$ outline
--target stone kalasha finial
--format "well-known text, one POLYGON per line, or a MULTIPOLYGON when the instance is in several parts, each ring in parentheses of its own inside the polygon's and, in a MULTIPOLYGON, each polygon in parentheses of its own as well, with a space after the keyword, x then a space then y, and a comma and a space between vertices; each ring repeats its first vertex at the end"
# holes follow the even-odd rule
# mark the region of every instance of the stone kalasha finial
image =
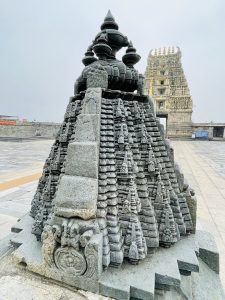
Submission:
POLYGON ((108 12, 104 20, 104 22, 101 26, 101 30, 108 29, 113 29, 118 30, 119 28, 118 24, 116 23, 114 18, 110 10, 108 10, 108 12))
POLYGON ((111 56, 112 48, 107 44, 108 42, 108 38, 107 33, 101 33, 101 34, 97 40, 96 44, 93 47, 93 49, 98 58, 103 60, 111 56))
POLYGON ((93 48, 91 44, 88 48, 86 54, 85 52, 85 56, 82 60, 83 64, 86 66, 92 63, 98 59, 95 56, 94 58, 93 48))
POLYGON ((126 54, 122 57, 122 61, 127 65, 131 67, 135 64, 141 59, 140 54, 139 56, 136 52, 136 50, 133 46, 132 42, 130 40, 128 47, 126 51, 126 54))
POLYGON ((101 31, 102 30, 96 37, 94 43, 95 44, 99 37, 102 33, 107 33, 108 41, 108 43, 107 43, 112 49, 112 53, 111 58, 115 57, 116 52, 118 51, 123 47, 128 46, 128 41, 127 37, 122 34, 122 33, 118 31, 118 27, 119 28, 115 20, 110 11, 108 11, 108 13, 106 17, 105 18, 104 22, 101 27, 101 31))
POLYGON ((97 66, 96 59, 93 55, 92 50, 96 55, 99 59, 99 63, 103 65, 108 74, 108 89, 118 90, 122 89, 123 91, 130 92, 137 90, 139 94, 143 95, 143 88, 144 84, 143 77, 139 76, 139 72, 132 66, 140 60, 140 56, 136 52, 135 48, 133 48, 132 44, 129 45, 127 37, 118 31, 118 26, 115 21, 110 11, 109 11, 106 17, 104 22, 101 27, 101 31, 98 33, 93 41, 93 43, 85 54, 83 61, 86 67, 82 72, 81 76, 77 80, 74 87, 75 94, 79 94, 79 92, 86 90, 87 86, 86 82, 87 78, 87 74, 90 66, 94 68, 97 66), (116 59, 116 53, 123 47, 129 46, 125 55, 124 54, 123 62, 116 59))

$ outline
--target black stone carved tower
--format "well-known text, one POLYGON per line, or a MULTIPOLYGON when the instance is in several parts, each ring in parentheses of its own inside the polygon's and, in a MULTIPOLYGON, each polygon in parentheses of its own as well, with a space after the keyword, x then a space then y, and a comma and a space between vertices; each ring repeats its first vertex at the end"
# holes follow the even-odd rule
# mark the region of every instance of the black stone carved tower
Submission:
POLYGON ((73 286, 95 292, 101 293, 100 282, 111 267, 138 265, 139 261, 144 263, 147 255, 153 255, 161 246, 168 248, 178 242, 181 237, 195 231, 195 214, 189 211, 189 204, 194 199, 189 187, 185 185, 179 170, 175 169, 170 147, 164 140, 155 117, 153 105, 149 97, 143 94, 143 77, 133 66, 141 59, 132 43, 118 30, 118 26, 109 10, 100 30, 88 48, 82 61, 85 66, 75 85, 75 95, 70 98, 61 127, 47 159, 33 200, 29 220, 32 231, 30 248, 35 244, 36 262, 28 267, 33 271, 73 286), (116 53, 125 46, 126 50, 121 62, 116 59, 116 53))

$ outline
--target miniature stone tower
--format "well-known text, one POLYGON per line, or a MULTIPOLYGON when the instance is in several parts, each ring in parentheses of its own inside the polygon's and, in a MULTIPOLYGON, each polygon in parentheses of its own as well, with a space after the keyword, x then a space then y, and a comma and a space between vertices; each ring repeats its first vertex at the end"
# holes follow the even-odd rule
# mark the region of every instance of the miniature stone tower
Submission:
POLYGON ((191 127, 192 121, 191 122, 192 110, 192 100, 181 62, 181 52, 179 48, 167 48, 151 50, 148 58, 148 62, 145 74, 145 93, 153 98, 157 118, 158 117, 164 117, 167 121, 167 138, 190 138, 192 131, 191 127))
POLYGON ((143 77, 133 66, 141 59, 131 42, 118 30, 118 25, 109 11, 102 25, 101 30, 88 48, 82 61, 85 67, 75 84, 75 95, 70 99, 61 127, 47 159, 32 204, 30 215, 21 220, 13 229, 18 234, 11 242, 20 247, 13 253, 17 261, 27 265, 27 269, 66 284, 118 299, 153 299, 157 287, 162 289, 181 284, 181 271, 189 275, 199 269, 193 246, 184 246, 188 235, 195 231, 195 197, 188 185, 184 184, 183 177, 174 165, 171 149, 162 136, 155 118, 153 104, 148 96, 143 95, 143 77), (127 47, 121 61, 116 59, 116 53, 123 47, 127 47))

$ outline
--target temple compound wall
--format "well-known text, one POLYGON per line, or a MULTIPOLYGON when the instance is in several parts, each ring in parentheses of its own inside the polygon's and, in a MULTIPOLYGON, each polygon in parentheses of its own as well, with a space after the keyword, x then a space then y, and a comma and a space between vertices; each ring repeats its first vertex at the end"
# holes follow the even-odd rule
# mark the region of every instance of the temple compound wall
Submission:
POLYGON ((11 125, 13 124, 5 125, 0 125, 0 139, 11 138, 21 139, 32 138, 36 138, 40 137, 52 139, 55 138, 60 127, 60 124, 55 123, 41 122, 29 122, 20 124, 11 125))
POLYGON ((192 100, 185 75, 184 74, 181 62, 181 52, 179 48, 168 48, 151 50, 149 56, 145 76, 145 93, 153 98, 155 108, 156 116, 162 118, 166 118, 167 136, 169 138, 190 138, 192 131, 192 123, 191 119, 193 108, 192 100))

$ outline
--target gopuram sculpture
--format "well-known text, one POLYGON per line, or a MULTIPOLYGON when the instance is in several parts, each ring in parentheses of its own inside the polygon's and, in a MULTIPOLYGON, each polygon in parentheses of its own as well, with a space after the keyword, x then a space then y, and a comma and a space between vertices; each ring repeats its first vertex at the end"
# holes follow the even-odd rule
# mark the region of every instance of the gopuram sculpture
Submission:
POLYGON ((162 136, 151 99, 143 93, 143 77, 133 66, 141 59, 131 42, 118 30, 118 26, 109 10, 102 25, 101 30, 88 48, 82 61, 85 66, 81 75, 75 83, 75 95, 70 99, 62 125, 46 161, 32 204, 30 215, 21 220, 12 230, 18 234, 12 240, 13 244, 19 246, 13 255, 17 261, 26 265, 28 270, 56 280, 71 286, 118 299, 155 299, 156 290, 165 291, 175 288, 180 291, 183 277, 199 270, 198 260, 192 246, 194 242, 196 222, 196 201, 193 190, 185 183, 182 173, 174 162, 172 149, 162 136), (123 47, 127 47, 121 61, 116 59, 116 53, 123 47))

